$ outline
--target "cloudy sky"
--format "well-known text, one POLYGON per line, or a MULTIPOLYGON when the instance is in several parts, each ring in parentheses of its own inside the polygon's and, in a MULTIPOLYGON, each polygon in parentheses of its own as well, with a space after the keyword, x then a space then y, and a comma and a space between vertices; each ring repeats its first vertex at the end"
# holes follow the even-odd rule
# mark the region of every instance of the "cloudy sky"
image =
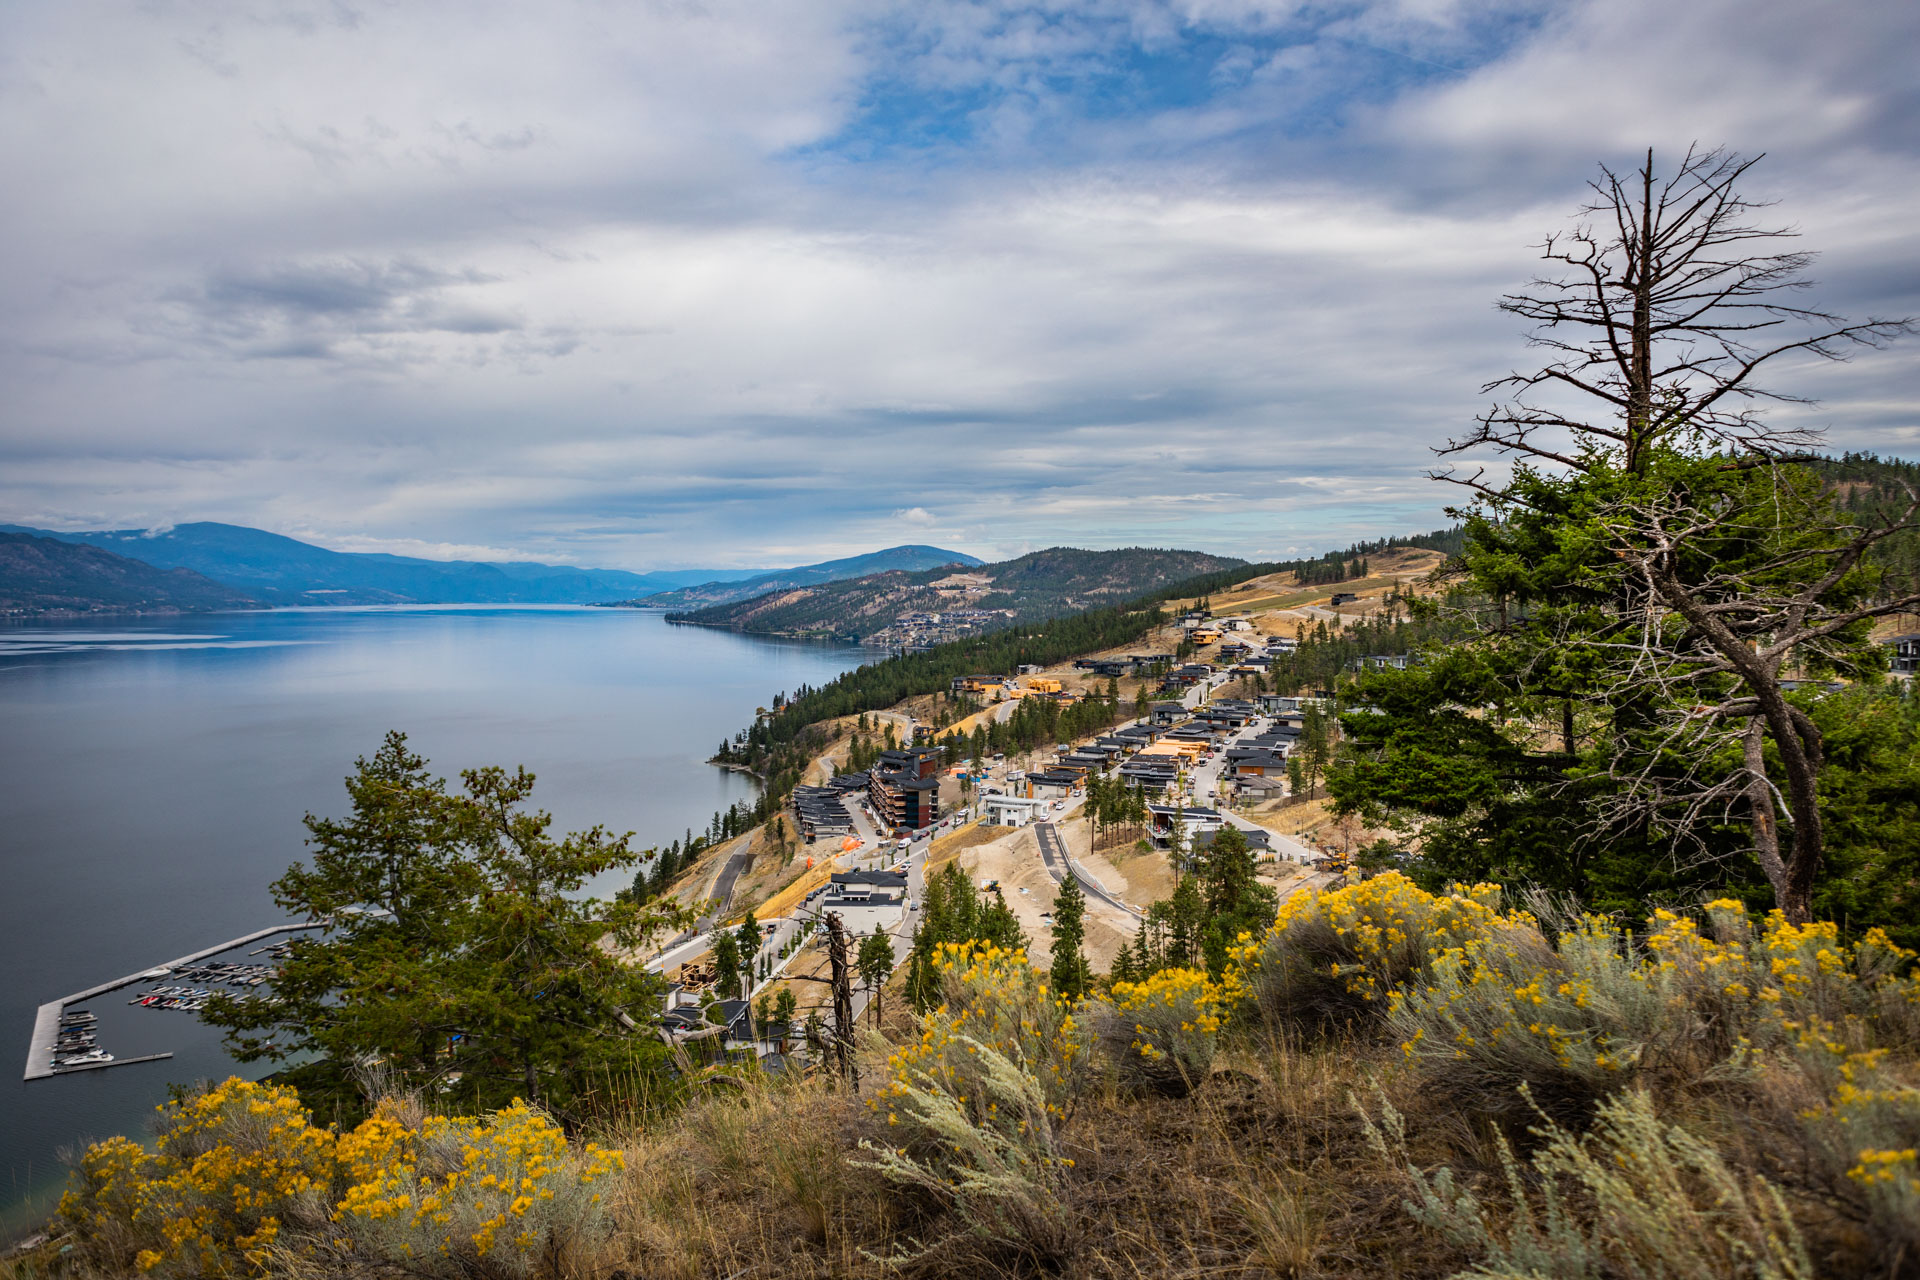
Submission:
MULTIPOLYGON (((1819 302, 1854 316, 1920 314, 1920 6, 1900 0, 1811 5, 1783 0, 1184 0, 1034 4, 799 0, 225 5, 151 0, 138 4, 10 3, 0 14, 0 519, 62 528, 143 527, 203 518, 253 524, 347 550, 547 559, 634 569, 783 564, 913 541, 994 556, 1047 545, 1177 545, 1266 558, 1442 523, 1428 449, 1472 420, 1481 384, 1528 360, 1516 323, 1491 303, 1533 272, 1532 244, 1567 221, 1596 165, 1700 141, 1768 155, 1750 184, 1821 253, 1819 302)), ((1821 399, 1800 415, 1840 446, 1920 458, 1920 340, 1839 367, 1783 368, 1774 380, 1821 399)))

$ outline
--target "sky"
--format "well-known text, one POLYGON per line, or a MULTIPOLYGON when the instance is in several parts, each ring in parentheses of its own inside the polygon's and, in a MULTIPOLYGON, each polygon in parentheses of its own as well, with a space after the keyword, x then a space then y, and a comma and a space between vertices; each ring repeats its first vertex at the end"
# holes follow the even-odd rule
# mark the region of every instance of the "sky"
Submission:
MULTIPOLYGON (((1452 493, 1426 478, 1433 450, 1485 408, 1482 384, 1539 359, 1494 300, 1530 279, 1544 235, 1570 225, 1596 167, 1705 144, 1765 155, 1746 185, 1820 253, 1812 302, 1853 317, 1920 315, 1920 8, 1907 0, 1811 5, 1770 0, 1089 1, 1071 4, 744 0, 595 3, 19 3, 0 10, 0 520, 64 529, 156 527, 203 518, 252 525, 346 550, 648 569, 789 565, 911 541, 998 558, 1045 546, 1177 546, 1268 560, 1441 525, 1452 493)), ((1818 401, 1782 413, 1841 448, 1920 458, 1920 338, 1839 365, 1784 365, 1772 382, 1818 401)))

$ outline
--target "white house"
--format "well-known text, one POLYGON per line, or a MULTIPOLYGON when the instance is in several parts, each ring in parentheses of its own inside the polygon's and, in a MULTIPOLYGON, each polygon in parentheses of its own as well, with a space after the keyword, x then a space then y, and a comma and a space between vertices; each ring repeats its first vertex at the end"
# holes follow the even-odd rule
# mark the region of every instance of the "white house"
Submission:
POLYGON ((981 800, 987 825, 1017 827, 1027 825, 1045 807, 1046 799, 1020 796, 988 795, 981 800))

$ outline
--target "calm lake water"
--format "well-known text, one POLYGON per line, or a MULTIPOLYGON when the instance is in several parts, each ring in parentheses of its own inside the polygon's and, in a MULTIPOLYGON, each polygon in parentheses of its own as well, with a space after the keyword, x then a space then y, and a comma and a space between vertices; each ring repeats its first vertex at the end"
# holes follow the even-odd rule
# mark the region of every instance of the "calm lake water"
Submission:
POLYGON ((222 1077, 235 1069, 191 1015, 129 1008, 130 989, 89 1002, 102 1021, 101 1047, 121 1057, 172 1049, 174 1058, 24 1084, 21 1080, 36 1005, 283 921, 266 888, 302 851, 302 814, 344 812, 343 777, 395 727, 450 780, 467 766, 524 764, 538 776, 535 798, 563 832, 600 823, 651 846, 705 826, 712 812, 753 795, 753 782, 703 761, 778 691, 824 682, 874 656, 862 650, 778 643, 665 623, 660 615, 635 609, 463 608, 272 611, 141 622, 0 627, 0 1047, 0 1239, 15 1235, 49 1210, 61 1178, 57 1151, 88 1138, 138 1131, 171 1082, 222 1077))

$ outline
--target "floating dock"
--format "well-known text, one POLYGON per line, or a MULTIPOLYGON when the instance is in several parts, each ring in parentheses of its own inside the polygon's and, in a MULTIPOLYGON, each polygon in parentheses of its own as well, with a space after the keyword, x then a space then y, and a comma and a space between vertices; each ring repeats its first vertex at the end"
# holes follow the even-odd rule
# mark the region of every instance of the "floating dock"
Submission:
POLYGON ((37 1012, 23 1080, 31 1081, 88 1069, 98 1069, 166 1059, 173 1056, 171 1052, 58 1068, 53 1062, 55 1045, 64 1008, 140 982, 157 979, 172 971, 239 947, 277 935, 325 927, 324 922, 273 926, 107 983, 40 1005, 37 1012))

